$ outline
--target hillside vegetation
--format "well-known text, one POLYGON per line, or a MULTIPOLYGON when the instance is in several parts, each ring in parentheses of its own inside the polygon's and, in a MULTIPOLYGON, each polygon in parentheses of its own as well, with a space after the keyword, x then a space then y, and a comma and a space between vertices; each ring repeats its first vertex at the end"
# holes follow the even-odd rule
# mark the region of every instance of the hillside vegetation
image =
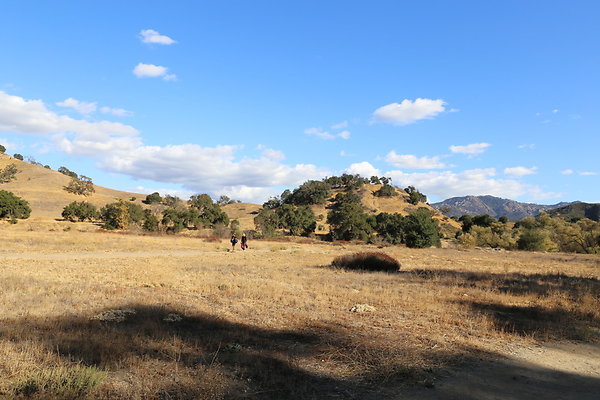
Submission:
POLYGON ((118 199, 129 200, 134 196, 138 205, 145 198, 145 194, 119 191, 94 185, 95 192, 84 198, 80 195, 68 192, 63 188, 70 184, 72 178, 62 173, 27 162, 16 159, 0 152, 0 170, 14 163, 18 171, 14 179, 6 183, 0 183, 0 189, 11 192, 27 201, 32 210, 30 218, 45 220, 61 219, 63 208, 72 202, 84 200, 99 208, 118 199))

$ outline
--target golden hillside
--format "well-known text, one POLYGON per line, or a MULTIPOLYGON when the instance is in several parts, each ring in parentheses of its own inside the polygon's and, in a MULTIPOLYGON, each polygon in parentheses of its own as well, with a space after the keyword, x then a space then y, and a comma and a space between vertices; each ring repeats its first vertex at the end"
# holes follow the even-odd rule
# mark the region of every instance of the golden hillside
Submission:
POLYGON ((63 208, 73 201, 88 201, 99 208, 118 199, 128 200, 136 196, 136 202, 141 204, 141 200, 145 199, 146 195, 137 193, 119 191, 94 185, 96 192, 88 196, 75 195, 64 190, 64 186, 69 184, 71 178, 56 171, 15 159, 5 154, 0 154, 0 170, 11 164, 15 164, 19 171, 16 176, 16 180, 6 183, 0 184, 0 190, 6 190, 28 201, 32 210, 31 219, 48 220, 60 219, 63 208))

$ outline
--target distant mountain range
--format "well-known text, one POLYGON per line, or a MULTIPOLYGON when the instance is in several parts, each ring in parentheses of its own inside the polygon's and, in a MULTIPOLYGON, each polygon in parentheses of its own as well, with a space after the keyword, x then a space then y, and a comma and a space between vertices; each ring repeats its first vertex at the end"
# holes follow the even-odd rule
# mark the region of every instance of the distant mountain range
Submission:
POLYGON ((563 207, 558 208, 548 211, 549 215, 558 216, 568 219, 581 219, 586 218, 590 219, 594 221, 600 221, 600 204, 592 203, 576 202, 563 207))
POLYGON ((520 220, 528 216, 536 216, 542 211, 557 209, 575 204, 580 202, 563 202, 552 205, 542 205, 538 204, 517 202, 517 201, 487 195, 485 196, 475 196, 455 197, 436 203, 431 204, 432 207, 437 209, 445 215, 459 217, 466 214, 472 216, 486 214, 496 218, 504 216, 513 221, 520 220))

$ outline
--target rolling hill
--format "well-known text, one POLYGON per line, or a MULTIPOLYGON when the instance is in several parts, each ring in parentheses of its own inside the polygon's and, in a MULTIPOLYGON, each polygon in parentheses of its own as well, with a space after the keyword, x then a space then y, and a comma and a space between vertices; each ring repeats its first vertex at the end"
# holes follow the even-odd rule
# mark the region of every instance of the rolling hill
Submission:
POLYGON ((580 219, 587 218, 597 222, 600 221, 600 204, 596 203, 590 203, 579 202, 571 204, 562 207, 553 209, 548 211, 548 215, 557 216, 567 219, 580 219))
POLYGON ((486 214, 496 218, 504 216, 513 221, 520 220, 526 217, 538 215, 541 211, 545 211, 573 204, 564 202, 552 205, 543 205, 531 203, 524 203, 487 195, 488 196, 473 196, 455 197, 436 203, 430 205, 435 208, 447 216, 454 217, 459 217, 466 214, 472 216, 486 214))
MULTIPOLYGON (((70 177, 56 171, 37 165, 15 159, 5 154, 0 154, 0 170, 11 164, 15 164, 19 171, 13 181, 0 184, 0 189, 12 192, 16 195, 28 201, 32 209, 31 218, 35 220, 51 220, 62 219, 61 214, 64 207, 74 201, 88 201, 99 208, 118 199, 130 201, 135 198, 134 202, 146 207, 141 201, 146 198, 146 194, 120 191, 94 185, 95 192, 89 196, 82 196, 69 193, 63 189, 71 181, 70 177)), ((424 202, 414 206, 408 202, 408 194, 401 190, 397 190, 398 195, 391 197, 378 197, 373 194, 383 186, 366 184, 358 192, 366 212, 372 214, 377 214, 383 212, 407 215, 420 207, 426 207, 435 213, 434 218, 438 221, 444 232, 451 232, 460 228, 460 224, 453 220, 443 215, 424 202)), ((231 220, 238 219, 242 230, 255 230, 254 218, 263 205, 248 203, 233 203, 222 207, 231 220)), ((343 189, 333 189, 330 197, 324 204, 311 206, 315 214, 319 218, 317 233, 325 234, 329 232, 329 226, 326 222, 326 217, 335 197, 343 189)))
POLYGON ((68 204, 74 201, 88 201, 99 208, 118 199, 130 200, 132 197, 136 197, 135 202, 141 204, 141 200, 145 199, 146 195, 137 193, 119 191, 94 185, 95 192, 89 196, 82 196, 69 193, 63 189, 71 181, 70 177, 56 171, 15 159, 5 154, 0 154, 0 170, 11 164, 15 164, 19 171, 13 181, 0 184, 0 189, 11 192, 27 201, 32 209, 31 219, 38 220, 49 220, 60 219, 63 208, 68 204))

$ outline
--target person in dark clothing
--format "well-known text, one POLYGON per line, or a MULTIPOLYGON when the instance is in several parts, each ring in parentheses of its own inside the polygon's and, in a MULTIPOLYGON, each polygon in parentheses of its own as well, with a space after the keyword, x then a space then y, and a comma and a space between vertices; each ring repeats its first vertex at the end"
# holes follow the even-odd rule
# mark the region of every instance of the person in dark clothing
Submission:
POLYGON ((247 237, 245 233, 243 233, 241 239, 241 249, 244 250, 247 248, 248 248, 247 241, 247 237))
POLYGON ((230 241, 232 245, 232 252, 235 251, 235 245, 236 245, 238 241, 237 237, 235 233, 233 233, 230 241))

